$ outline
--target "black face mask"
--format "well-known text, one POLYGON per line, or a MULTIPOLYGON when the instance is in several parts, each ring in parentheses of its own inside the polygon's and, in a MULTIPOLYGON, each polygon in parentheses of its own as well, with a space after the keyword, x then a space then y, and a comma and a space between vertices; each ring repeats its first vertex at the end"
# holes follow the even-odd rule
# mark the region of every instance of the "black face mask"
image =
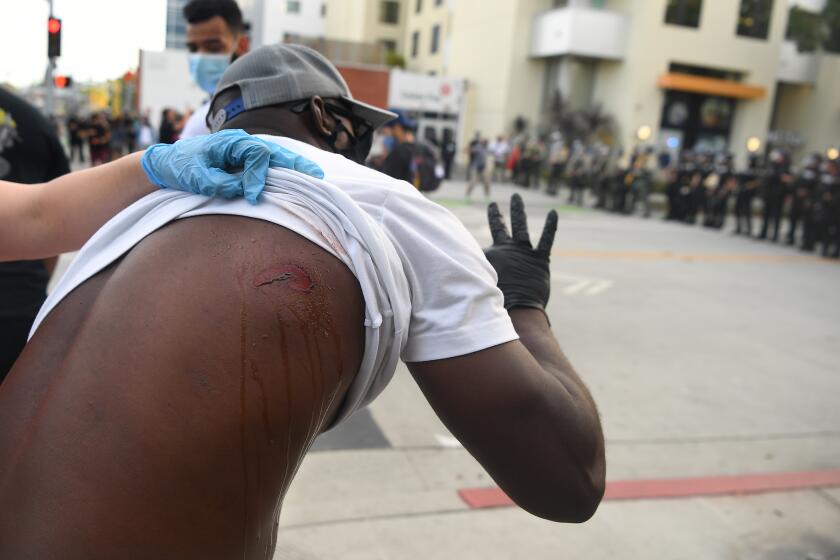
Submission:
MULTIPOLYGON (((344 108, 333 104, 325 103, 324 108, 335 120, 335 129, 326 137, 326 141, 333 151, 357 163, 364 165, 371 149, 372 145, 374 127, 369 123, 359 118, 344 108), (341 132, 345 133, 349 143, 349 147, 341 149, 336 146, 338 136, 341 132), (353 123, 356 134, 351 133, 339 118, 339 116, 348 119, 353 123)), ((310 105, 308 101, 295 103, 290 109, 293 113, 298 114, 310 110, 310 105)), ((317 125, 313 117, 313 125, 317 125)))
POLYGON ((372 134, 366 133, 359 139, 347 129, 340 120, 336 118, 336 124, 334 129, 326 141, 335 152, 359 164, 364 165, 372 146, 372 134), (337 148, 336 144, 338 136, 342 131, 347 135, 350 145, 349 147, 342 149, 337 148))
POLYGON ((373 132, 373 126, 357 117, 343 107, 328 103, 324 103, 325 110, 332 115, 335 121, 335 128, 327 138, 327 142, 334 151, 355 162, 364 165, 372 146, 373 132), (337 137, 342 131, 346 134, 350 146, 343 149, 336 148, 337 137), (351 133, 343 123, 339 117, 345 118, 351 121, 357 134, 351 133))

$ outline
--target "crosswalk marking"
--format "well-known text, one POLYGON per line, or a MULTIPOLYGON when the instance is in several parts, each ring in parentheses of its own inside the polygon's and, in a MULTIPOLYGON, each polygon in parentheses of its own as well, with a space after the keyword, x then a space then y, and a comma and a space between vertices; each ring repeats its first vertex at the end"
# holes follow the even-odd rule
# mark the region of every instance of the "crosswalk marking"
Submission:
POLYGON ((612 288, 614 282, 610 280, 599 278, 585 277, 560 274, 552 274, 552 281, 566 285, 561 290, 564 295, 574 296, 575 295, 596 296, 612 288))

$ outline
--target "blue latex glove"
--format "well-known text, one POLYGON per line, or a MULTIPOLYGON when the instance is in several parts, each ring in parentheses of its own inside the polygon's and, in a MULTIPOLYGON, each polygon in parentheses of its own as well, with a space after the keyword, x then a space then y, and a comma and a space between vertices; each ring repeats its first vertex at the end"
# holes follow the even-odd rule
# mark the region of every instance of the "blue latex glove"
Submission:
POLYGON ((250 135, 239 129, 230 129, 207 135, 181 140, 173 144, 156 144, 147 149, 141 159, 142 167, 151 182, 161 188, 170 188, 198 194, 228 198, 243 196, 254 205, 263 190, 269 167, 280 167, 294 170, 321 179, 324 175, 323 170, 313 162, 280 146, 250 135))

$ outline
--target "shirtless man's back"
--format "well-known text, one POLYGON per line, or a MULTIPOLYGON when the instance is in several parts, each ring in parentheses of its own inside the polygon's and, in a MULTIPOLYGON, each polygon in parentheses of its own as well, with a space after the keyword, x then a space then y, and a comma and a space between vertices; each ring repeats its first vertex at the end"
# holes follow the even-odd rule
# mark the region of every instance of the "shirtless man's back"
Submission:
POLYGON ((205 216, 176 221, 150 235, 118 262, 88 280, 63 300, 41 325, 0 392, 0 456, 8 458, 0 466, 0 557, 17 559, 206 558, 271 558, 282 498, 313 439, 329 425, 359 367, 364 351, 364 303, 358 283, 347 267, 329 253, 291 231, 263 221, 232 216, 205 216))

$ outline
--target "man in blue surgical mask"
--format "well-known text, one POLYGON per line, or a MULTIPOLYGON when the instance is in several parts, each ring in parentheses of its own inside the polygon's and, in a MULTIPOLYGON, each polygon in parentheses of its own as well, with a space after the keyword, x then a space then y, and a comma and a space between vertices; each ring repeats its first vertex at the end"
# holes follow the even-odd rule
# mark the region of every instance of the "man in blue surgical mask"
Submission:
POLYGON ((191 0, 182 10, 187 23, 187 47, 189 51, 189 67, 191 75, 196 84, 207 93, 208 101, 192 114, 183 128, 180 137, 187 138, 210 133, 205 122, 209 104, 209 99, 215 91, 217 83, 226 69, 235 59, 248 51, 249 43, 241 11, 235 0, 191 0))

